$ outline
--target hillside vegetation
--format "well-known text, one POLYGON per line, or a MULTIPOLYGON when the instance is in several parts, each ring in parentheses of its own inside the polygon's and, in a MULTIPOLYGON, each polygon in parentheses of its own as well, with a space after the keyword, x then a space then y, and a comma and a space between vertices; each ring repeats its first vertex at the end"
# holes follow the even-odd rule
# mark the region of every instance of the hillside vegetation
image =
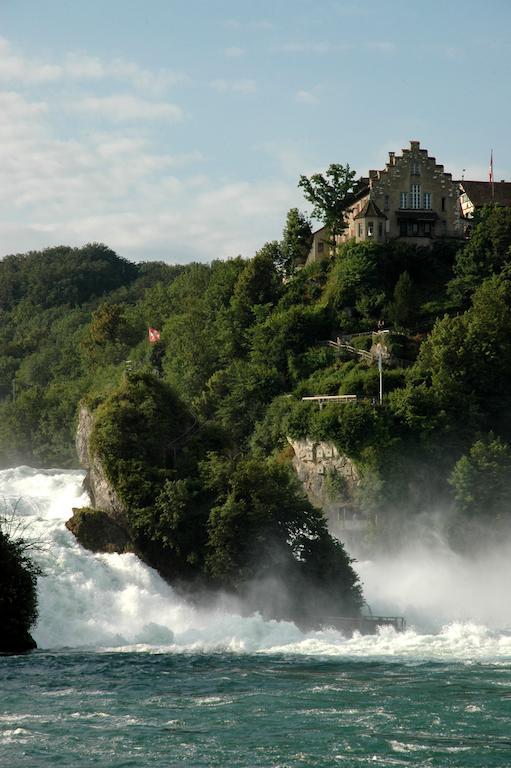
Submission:
POLYGON ((131 265, 101 244, 75 249, 61 247, 0 260, 0 460, 3 466, 19 464, 75 466, 74 434, 78 404, 84 398, 97 413, 93 442, 130 512, 132 531, 141 548, 173 578, 203 579, 240 588, 256 575, 292 573, 296 600, 304 581, 319 589, 331 588, 342 568, 348 609, 356 612, 361 598, 344 550, 329 537, 323 517, 303 498, 289 467, 288 436, 329 440, 356 463, 362 480, 353 504, 375 521, 374 535, 387 543, 396 519, 413 517, 433 505, 452 510, 468 523, 482 517, 495 529, 506 519, 511 447, 510 393, 511 351, 511 210, 491 206, 478 214, 469 242, 434 241, 431 250, 395 241, 386 245, 346 243, 330 260, 302 267, 308 242, 296 213, 289 218, 281 241, 268 243, 252 258, 173 267, 158 263, 131 265), (374 332, 383 320, 389 357, 383 362, 384 401, 378 405, 378 370, 361 357, 325 344, 344 337, 360 349, 371 350, 374 332), (304 395, 357 394, 357 403, 318 406, 301 400, 304 395), (151 346, 146 339, 149 325, 161 330, 161 341, 151 346))

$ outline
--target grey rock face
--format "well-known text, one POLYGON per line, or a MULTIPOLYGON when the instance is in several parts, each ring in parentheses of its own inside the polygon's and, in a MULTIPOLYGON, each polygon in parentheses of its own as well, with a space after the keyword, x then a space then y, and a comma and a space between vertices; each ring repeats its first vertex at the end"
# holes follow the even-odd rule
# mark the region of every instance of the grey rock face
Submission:
POLYGON ((307 495, 313 504, 321 507, 327 513, 341 505, 349 505, 354 491, 359 482, 359 476, 355 466, 349 457, 341 454, 332 443, 316 442, 307 438, 302 440, 288 439, 294 451, 293 465, 307 495))
POLYGON ((106 513, 114 520, 122 525, 126 524, 125 508, 107 478, 99 457, 90 454, 90 438, 94 421, 93 413, 83 405, 80 410, 76 438, 76 448, 80 463, 87 471, 84 485, 91 498, 91 506, 106 513))

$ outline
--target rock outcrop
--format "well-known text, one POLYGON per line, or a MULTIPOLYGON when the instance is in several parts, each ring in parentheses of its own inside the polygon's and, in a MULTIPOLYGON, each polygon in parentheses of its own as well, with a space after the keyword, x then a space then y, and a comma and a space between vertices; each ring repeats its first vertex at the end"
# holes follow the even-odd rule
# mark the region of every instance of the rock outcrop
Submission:
POLYGON ((124 506, 107 478, 103 467, 98 457, 90 454, 90 439, 95 415, 86 406, 82 406, 80 410, 76 438, 76 447, 79 460, 82 467, 88 471, 84 483, 86 489, 90 496, 92 507, 102 511, 122 526, 126 525, 126 518, 124 506))
POLYGON ((298 440, 287 438, 294 451, 292 463, 310 501, 322 509, 328 521, 330 531, 335 535, 341 535, 345 539, 347 532, 362 534, 367 530, 368 520, 357 511, 354 501, 355 494, 360 478, 357 468, 349 457, 340 453, 334 444, 316 441, 306 438, 298 440))
POLYGON ((354 491, 359 482, 359 477, 356 467, 349 457, 339 453, 336 447, 331 443, 313 441, 307 438, 299 440, 287 438, 294 451, 293 465, 310 501, 326 510, 330 506, 339 506, 339 504, 350 504, 353 496, 354 491))
POLYGON ((100 510, 88 508, 73 508, 73 516, 64 525, 73 533, 82 546, 93 552, 123 553, 132 550, 131 540, 125 529, 106 513, 100 510))
POLYGON ((92 508, 73 509, 73 517, 66 522, 66 526, 75 536, 81 545, 94 552, 114 552, 123 553, 132 549, 132 545, 124 506, 108 479, 99 458, 90 452, 90 439, 95 417, 89 408, 82 406, 80 410, 76 438, 76 447, 80 464, 87 472, 83 485, 90 496, 92 508))

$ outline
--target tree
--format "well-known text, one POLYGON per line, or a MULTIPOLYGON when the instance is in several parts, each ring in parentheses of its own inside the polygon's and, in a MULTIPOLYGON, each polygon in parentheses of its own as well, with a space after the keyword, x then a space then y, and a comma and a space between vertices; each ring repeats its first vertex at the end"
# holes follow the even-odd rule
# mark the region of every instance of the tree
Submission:
POLYGON ((354 309, 364 299, 369 300, 369 304, 375 304, 374 312, 383 299, 379 277, 378 264, 382 254, 381 246, 372 242, 358 243, 351 241, 342 245, 339 252, 339 257, 335 261, 329 273, 324 293, 324 297, 335 315, 347 309, 354 309))
POLYGON ((511 447, 492 434, 475 441, 468 453, 458 460, 449 478, 449 482, 454 490, 455 501, 458 512, 467 517, 494 520, 505 514, 509 515, 509 501, 511 497, 511 447))
POLYGON ((305 264, 308 255, 312 244, 312 230, 310 222, 307 217, 296 208, 292 208, 288 212, 285 226, 281 243, 281 267, 285 275, 291 275, 297 267, 305 264))
POLYGON ((335 249, 336 237, 342 233, 346 226, 345 217, 345 212, 353 201, 355 171, 351 170, 349 165, 331 164, 324 174, 315 174, 309 177, 301 175, 298 186, 303 189, 305 198, 313 205, 312 215, 321 221, 329 229, 333 249, 335 249))
POLYGON ((37 617, 37 604, 36 581, 40 571, 27 554, 30 544, 21 537, 10 535, 8 531, 8 521, 0 516, 0 615, 2 619, 2 624, 0 634, 0 652, 15 653, 28 651, 36 647, 35 643, 30 634, 30 630, 37 617))
POLYGON ((416 294, 415 287, 411 278, 408 272, 404 270, 401 274, 394 288, 394 300, 389 309, 390 318, 399 328, 409 328, 413 322, 415 316, 416 294))
POLYGON ((467 245, 457 254, 454 268, 455 276, 449 286, 449 292, 454 299, 462 303, 467 301, 483 280, 493 274, 499 274, 505 267, 511 263, 511 209, 492 205, 483 208, 475 213, 472 231, 467 245))
POLYGON ((255 607, 272 615, 276 606, 275 597, 266 590, 258 590, 257 583, 272 583, 274 592, 286 597, 279 598, 278 615, 286 615, 305 622, 327 615, 358 615, 361 605, 361 590, 349 557, 342 546, 329 535, 325 519, 320 511, 313 507, 303 494, 296 478, 287 466, 271 461, 244 458, 233 467, 231 462, 222 462, 213 457, 203 468, 204 481, 217 492, 217 503, 211 510, 206 568, 213 579, 220 585, 246 593, 248 598, 256 601, 255 607))

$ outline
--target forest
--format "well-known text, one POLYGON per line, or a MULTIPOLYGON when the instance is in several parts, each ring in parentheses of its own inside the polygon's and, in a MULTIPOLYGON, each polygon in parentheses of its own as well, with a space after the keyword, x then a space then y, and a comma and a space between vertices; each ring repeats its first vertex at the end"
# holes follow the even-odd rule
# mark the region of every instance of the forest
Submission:
POLYGON ((4 257, 0 262, 0 466, 77 467, 74 441, 78 409, 83 402, 96 413, 92 443, 129 512, 129 531, 139 552, 171 580, 233 588, 240 592, 253 580, 279 575, 294 585, 287 605, 293 615, 306 583, 311 591, 311 606, 319 594, 334 593, 346 613, 359 611, 362 594, 343 546, 329 535, 324 517, 305 499, 291 468, 289 438, 307 437, 332 443, 356 464, 361 480, 350 503, 370 518, 375 546, 395 546, 404 519, 411 520, 434 506, 447 510, 453 544, 465 548, 481 522, 496 536, 508 520, 507 502, 511 484, 511 396, 508 384, 511 362, 511 210, 490 205, 476 214, 469 240, 434 240, 431 249, 397 241, 384 244, 347 242, 326 260, 305 265, 311 237, 310 221, 296 209, 289 210, 281 240, 267 243, 252 257, 175 266, 160 263, 130 263, 102 244, 93 243, 80 248, 62 247, 4 257), (346 338, 362 350, 371 350, 376 330, 385 328, 384 397, 379 404, 379 366, 327 342, 346 338), (357 402, 316 405, 301 399, 307 395, 357 394, 357 402), (155 345, 148 342, 147 327, 159 329, 161 338, 155 345))

